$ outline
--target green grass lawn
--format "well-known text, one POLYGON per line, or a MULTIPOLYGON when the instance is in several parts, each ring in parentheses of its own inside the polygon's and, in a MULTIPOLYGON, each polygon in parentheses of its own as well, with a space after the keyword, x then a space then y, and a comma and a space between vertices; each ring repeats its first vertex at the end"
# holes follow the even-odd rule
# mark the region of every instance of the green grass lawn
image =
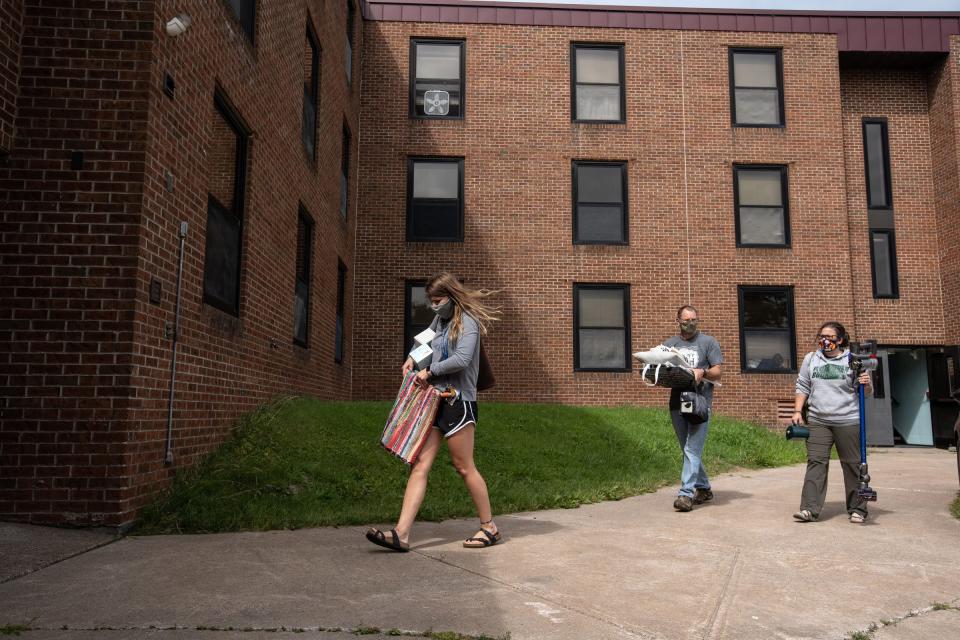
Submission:
MULTIPOLYGON (((390 522, 398 516, 408 467, 378 445, 390 402, 324 402, 309 398, 290 398, 272 404, 242 420, 234 437, 198 467, 179 474, 169 492, 142 513, 135 534, 239 531, 390 522)), ((681 454, 666 410, 628 407, 590 408, 550 405, 482 403, 474 460, 487 481, 495 513, 561 508, 636 495, 679 482, 681 454)), ((715 416, 703 457, 710 474, 737 467, 762 468, 805 461, 804 445, 745 422, 715 416)), ((419 519, 435 520, 474 515, 473 504, 444 447, 434 467, 419 519)))
POLYGON ((952 515, 958 519, 960 519, 960 492, 950 506, 950 511, 952 515))

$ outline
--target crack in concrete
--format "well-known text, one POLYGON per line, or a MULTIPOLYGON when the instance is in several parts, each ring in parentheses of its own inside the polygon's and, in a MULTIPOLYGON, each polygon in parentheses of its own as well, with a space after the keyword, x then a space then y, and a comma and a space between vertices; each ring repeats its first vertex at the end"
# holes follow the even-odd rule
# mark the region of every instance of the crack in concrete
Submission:
POLYGON ((361 636, 375 634, 401 637, 430 638, 452 633, 456 635, 457 640, 509 640, 510 633, 495 637, 484 634, 476 635, 450 631, 440 632, 429 630, 423 631, 405 630, 397 628, 383 629, 365 626, 349 627, 301 626, 245 626, 239 627, 219 625, 152 625, 144 625, 50 626, 17 626, 20 632, 40 631, 92 632, 103 631, 198 631, 248 633, 345 633, 361 636))
POLYGON ((736 548, 732 561, 713 611, 707 622, 706 628, 706 632, 703 636, 705 640, 716 637, 715 633, 719 615, 721 609, 725 603, 727 593, 741 565, 740 558, 741 552, 740 548, 736 548))
POLYGON ((470 574, 521 593, 534 596, 551 604, 586 617, 601 623, 615 628, 630 637, 639 640, 658 640, 660 636, 650 634, 645 631, 636 629, 612 619, 607 618, 602 614, 589 611, 561 602, 555 597, 549 596, 542 592, 511 583, 457 564, 441 557, 434 556, 413 549, 410 551, 423 557, 470 574))
POLYGON ((0 580, 0 584, 2 584, 16 580, 32 574, 47 568, 109 545, 123 539, 126 536, 117 536, 112 539, 94 545, 84 549, 33 568, 24 571, 15 575, 0 580))
POLYGON ((960 597, 952 600, 949 604, 935 603, 923 608, 911 610, 904 614, 891 618, 881 619, 879 622, 871 623, 867 628, 855 631, 846 636, 845 640, 871 639, 878 630, 888 627, 895 626, 905 620, 921 617, 934 611, 945 610, 951 610, 960 611, 960 597))

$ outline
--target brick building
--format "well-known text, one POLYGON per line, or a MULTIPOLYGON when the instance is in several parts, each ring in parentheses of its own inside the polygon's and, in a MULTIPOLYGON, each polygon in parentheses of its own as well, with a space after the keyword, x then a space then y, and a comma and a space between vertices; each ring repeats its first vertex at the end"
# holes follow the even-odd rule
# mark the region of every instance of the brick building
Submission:
POLYGON ((175 469, 192 464, 222 441, 235 418, 279 393, 309 393, 325 398, 349 397, 352 359, 347 344, 354 246, 361 25, 357 4, 316 0, 290 2, 138 0, 51 2, 4 0, 0 31, 0 114, 2 246, 0 386, 4 387, 0 439, 0 517, 43 522, 124 525, 168 480, 175 469), (168 451, 167 428, 182 223, 186 223, 172 427, 168 451), (167 35, 167 21, 188 15, 189 25, 180 35, 167 35))
POLYGON ((664 393, 644 387, 629 354, 672 335, 676 306, 692 301, 724 349, 727 366, 716 410, 773 425, 792 392, 796 367, 821 320, 835 318, 884 347, 881 397, 872 405, 875 442, 934 442, 956 410, 942 399, 957 385, 960 297, 960 180, 956 139, 960 116, 960 14, 846 14, 555 6, 463 1, 245 0, 74 0, 52 6, 39 0, 10 0, 0 4, 0 383, 0 518, 56 523, 125 525, 180 467, 192 464, 222 441, 236 417, 279 393, 308 393, 324 398, 392 397, 409 336, 427 320, 421 281, 434 270, 451 269, 472 285, 499 289, 504 314, 486 342, 499 384, 484 397, 507 401, 661 405, 664 393))

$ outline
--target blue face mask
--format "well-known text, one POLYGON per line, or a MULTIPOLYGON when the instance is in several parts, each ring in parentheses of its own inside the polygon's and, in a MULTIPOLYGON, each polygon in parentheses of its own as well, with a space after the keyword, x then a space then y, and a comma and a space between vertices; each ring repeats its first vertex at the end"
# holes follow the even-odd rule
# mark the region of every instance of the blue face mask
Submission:
POLYGON ((433 311, 443 320, 448 320, 452 317, 454 309, 454 304, 452 299, 448 297, 448 299, 443 304, 431 304, 431 310, 433 311))

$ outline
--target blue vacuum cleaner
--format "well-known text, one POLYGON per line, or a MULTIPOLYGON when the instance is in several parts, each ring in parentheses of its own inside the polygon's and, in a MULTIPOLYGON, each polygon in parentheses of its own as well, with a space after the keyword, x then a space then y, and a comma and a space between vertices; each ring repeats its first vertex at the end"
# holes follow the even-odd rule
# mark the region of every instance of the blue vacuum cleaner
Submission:
MULTIPOLYGON (((866 501, 877 501, 877 492, 869 486, 870 478, 868 471, 866 444, 865 385, 858 383, 859 420, 860 438, 860 462, 858 472, 859 479, 858 492, 858 497, 866 501)), ((854 371, 855 381, 863 371, 876 371, 878 364, 876 342, 866 341, 862 343, 851 343, 849 357, 850 367, 854 371)))

